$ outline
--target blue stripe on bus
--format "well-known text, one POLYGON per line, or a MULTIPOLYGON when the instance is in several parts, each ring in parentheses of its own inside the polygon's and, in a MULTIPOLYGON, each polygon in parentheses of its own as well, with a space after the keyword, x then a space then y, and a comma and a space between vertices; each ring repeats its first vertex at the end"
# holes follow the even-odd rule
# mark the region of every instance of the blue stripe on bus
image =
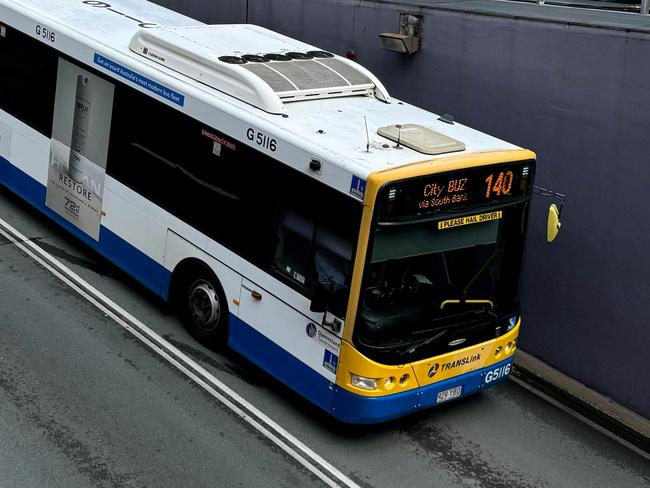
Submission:
POLYGON ((329 413, 332 407, 334 385, 328 380, 288 352, 270 340, 239 318, 230 314, 230 327, 228 345, 242 355, 250 360, 300 394, 329 413))
POLYGON ((46 195, 46 187, 13 165, 7 160, 0 156, 0 182, 34 206, 97 252, 113 262, 153 292, 167 299, 171 274, 167 269, 105 227, 100 227, 100 240, 96 241, 56 213, 45 205, 46 195))
POLYGON ((461 398, 476 392, 484 388, 491 387, 507 378, 507 374, 489 383, 485 383, 485 375, 512 362, 512 357, 501 362, 479 370, 423 387, 397 394, 380 397, 366 397, 358 395, 338 387, 335 392, 332 413, 335 417, 344 422, 359 424, 368 424, 382 422, 421 410, 430 408, 437 405, 437 396, 439 392, 462 385, 461 398))

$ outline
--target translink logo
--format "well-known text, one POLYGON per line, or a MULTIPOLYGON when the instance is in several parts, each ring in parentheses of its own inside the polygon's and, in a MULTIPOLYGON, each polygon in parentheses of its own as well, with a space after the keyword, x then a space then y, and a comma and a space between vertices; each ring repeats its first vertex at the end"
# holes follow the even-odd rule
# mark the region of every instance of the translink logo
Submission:
POLYGON ((428 372, 428 376, 431 378, 433 378, 437 372, 439 368, 439 364, 437 363, 430 368, 428 372))
POLYGON ((481 359, 481 353, 469 356, 449 362, 440 364, 438 363, 434 364, 428 371, 428 377, 432 378, 436 375, 438 371, 444 371, 472 363, 481 359))

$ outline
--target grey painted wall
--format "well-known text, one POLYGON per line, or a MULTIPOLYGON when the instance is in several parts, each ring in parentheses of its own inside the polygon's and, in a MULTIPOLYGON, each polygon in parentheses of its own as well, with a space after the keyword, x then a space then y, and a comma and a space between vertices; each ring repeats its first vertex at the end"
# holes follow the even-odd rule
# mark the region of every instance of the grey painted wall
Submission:
POLYGON ((650 350, 650 194, 650 62, 650 35, 557 22, 544 22, 452 10, 344 0, 250 0, 246 1, 158 0, 162 4, 207 22, 248 22, 262 25, 340 54, 354 49, 358 61, 380 76, 392 95, 439 113, 452 112, 458 121, 538 152, 537 184, 569 194, 562 231, 555 245, 545 244, 545 208, 549 202, 538 198, 532 207, 522 291, 526 320, 519 343, 523 349, 650 419, 650 387, 644 361, 650 350), (424 49, 412 58, 379 49, 377 33, 397 30, 398 12, 407 10, 425 15, 424 49))

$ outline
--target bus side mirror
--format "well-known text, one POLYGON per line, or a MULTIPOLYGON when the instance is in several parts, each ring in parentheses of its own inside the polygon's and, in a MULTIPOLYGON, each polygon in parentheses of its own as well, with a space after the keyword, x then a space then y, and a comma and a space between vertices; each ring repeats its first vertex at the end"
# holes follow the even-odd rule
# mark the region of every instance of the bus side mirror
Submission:
POLYGON ((330 303, 334 290, 334 283, 331 281, 319 281, 316 286, 316 289, 312 299, 310 307, 310 311, 315 312, 326 312, 330 303))
POLYGON ((559 207, 554 203, 550 205, 547 220, 547 242, 550 243, 555 240, 559 232, 561 226, 560 217, 562 210, 566 200, 566 195, 559 193, 537 186, 532 186, 532 192, 539 195, 553 198, 559 201, 559 207))
POLYGON ((557 205, 553 203, 549 208, 547 222, 547 242, 549 243, 553 242, 556 238, 559 232, 561 227, 561 223, 559 219, 560 213, 557 205))

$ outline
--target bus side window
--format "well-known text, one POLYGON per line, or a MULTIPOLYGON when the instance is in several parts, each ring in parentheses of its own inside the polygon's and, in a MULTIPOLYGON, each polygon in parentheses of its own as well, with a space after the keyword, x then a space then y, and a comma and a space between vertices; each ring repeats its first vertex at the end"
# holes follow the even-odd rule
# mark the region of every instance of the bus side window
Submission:
POLYGON ((307 280, 310 273, 310 265, 312 250, 312 245, 315 227, 313 221, 291 211, 287 211, 281 218, 278 228, 277 243, 274 258, 274 267, 290 279, 304 287, 308 286, 307 280))
POLYGON ((331 312, 342 315, 347 304, 348 289, 351 275, 353 246, 349 241, 322 225, 317 225, 309 218, 287 209, 280 218, 277 235, 277 241, 274 257, 274 267, 295 284, 299 285, 307 295, 311 296, 316 288, 316 284, 320 281, 333 283, 337 291, 331 304, 331 312))
POLYGON ((330 281, 341 287, 348 287, 350 282, 352 256, 353 248, 351 242, 330 230, 327 227, 321 226, 317 229, 316 240, 315 263, 317 277, 319 281, 330 281))
POLYGON ((0 109, 4 110, 49 138, 52 134, 52 125, 54 110, 58 63, 59 56, 54 49, 31 37, 11 27, 3 27, 5 31, 4 36, 0 37, 0 60, 2 60, 2 69, 0 69, 0 109))
POLYGON ((350 241, 326 228, 322 226, 317 229, 315 256, 314 261, 317 281, 329 282, 333 284, 333 294, 329 303, 328 310, 338 317, 344 317, 347 306, 352 269, 353 246, 350 241))

